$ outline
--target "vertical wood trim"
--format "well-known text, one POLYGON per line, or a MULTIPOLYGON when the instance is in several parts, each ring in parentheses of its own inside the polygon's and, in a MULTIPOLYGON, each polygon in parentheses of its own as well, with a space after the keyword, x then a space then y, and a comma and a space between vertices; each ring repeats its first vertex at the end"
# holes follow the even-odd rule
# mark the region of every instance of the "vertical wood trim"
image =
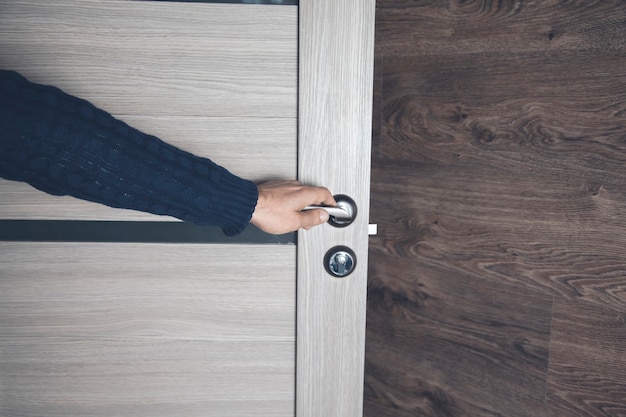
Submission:
POLYGON ((375 0, 301 0, 299 6, 300 19, 299 70, 299 179, 305 183, 327 186, 334 194, 347 194, 357 202, 359 213, 355 223, 345 228, 338 229, 327 225, 300 233, 298 239, 297 354, 296 412, 298 417, 317 416, 357 417, 362 415, 368 239, 372 94, 375 0), (346 245, 355 251, 358 263, 355 272, 345 279, 333 278, 324 271, 323 260, 326 251, 336 245, 346 245))

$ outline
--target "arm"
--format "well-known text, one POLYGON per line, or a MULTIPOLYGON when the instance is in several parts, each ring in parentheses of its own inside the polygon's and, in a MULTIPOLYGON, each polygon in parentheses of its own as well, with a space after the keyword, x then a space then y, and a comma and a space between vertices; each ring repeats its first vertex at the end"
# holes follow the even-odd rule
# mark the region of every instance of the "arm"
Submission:
POLYGON ((294 199, 294 194, 280 192, 281 198, 268 200, 264 185, 258 187, 252 182, 238 177, 208 159, 199 157, 174 147, 153 136, 138 131, 88 102, 69 95, 56 88, 32 83, 13 71, 0 71, 0 176, 12 180, 27 182, 40 190, 57 195, 68 195, 114 207, 138 210, 160 215, 167 215, 198 224, 219 226, 228 237, 240 233, 258 210, 253 222, 263 230, 272 233, 281 233, 314 225, 311 213, 296 213, 303 207, 314 202, 308 186, 301 188, 295 195, 307 194, 307 203, 298 208, 298 203, 286 212, 276 208, 275 204, 284 204, 294 199), (289 227, 284 227, 277 216, 287 215, 289 227), (270 205, 272 215, 262 214, 270 205))

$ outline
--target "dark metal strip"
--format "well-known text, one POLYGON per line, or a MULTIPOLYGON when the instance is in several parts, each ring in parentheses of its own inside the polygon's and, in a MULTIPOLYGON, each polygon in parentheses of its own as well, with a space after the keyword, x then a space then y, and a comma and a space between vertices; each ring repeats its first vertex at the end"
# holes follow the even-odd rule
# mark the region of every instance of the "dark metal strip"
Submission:
POLYGON ((182 243, 231 244, 295 244, 297 239, 297 233, 290 233, 282 235, 270 235, 251 225, 240 235, 230 238, 225 236, 219 228, 198 226, 189 223, 179 222, 91 221, 56 220, 0 220, 0 241, 78 242, 110 242, 143 243, 182 243))

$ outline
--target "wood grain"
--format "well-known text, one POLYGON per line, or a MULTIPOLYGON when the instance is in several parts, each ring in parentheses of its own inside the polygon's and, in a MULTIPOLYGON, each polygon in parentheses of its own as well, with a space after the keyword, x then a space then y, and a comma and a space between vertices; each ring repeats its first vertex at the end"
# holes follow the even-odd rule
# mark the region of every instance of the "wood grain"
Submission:
POLYGON ((626 308, 617 310, 588 303, 559 297, 555 300, 550 351, 550 371, 548 379, 548 403, 550 416, 572 415, 591 416, 622 416, 626 415, 626 320, 626 308))
POLYGON ((0 243, 0 406, 0 414, 61 416, 110 415, 156 416, 177 414, 195 416, 234 416, 238 415, 293 416, 295 357, 295 246, 259 245, 76 244, 68 243, 0 243), (239 274, 244 257, 249 263, 248 274, 239 274), (233 259, 238 259, 237 268, 233 270, 233 259))
MULTIPOLYGON (((373 240, 370 261, 368 297, 368 335, 366 349, 366 415, 390 416, 429 415, 496 415, 519 416, 542 415, 544 408, 552 296, 505 280, 492 280, 462 269, 431 263, 418 254, 411 257, 380 244, 393 241, 395 236, 388 234, 388 223, 379 225, 385 232, 379 239, 373 240)), ((407 242, 394 241, 397 251, 408 249, 407 242)))
POLYGON ((298 169, 300 181, 328 187, 334 194, 346 194, 353 198, 358 208, 358 214, 353 224, 342 229, 326 225, 298 234, 297 361, 298 376, 297 383, 296 412, 298 417, 336 416, 349 417, 362 417, 368 239, 370 161, 375 1, 351 0, 338 2, 333 0, 300 0, 299 5, 300 13, 299 134, 298 169), (347 245, 356 253, 357 263, 354 272, 342 280, 325 273, 323 262, 326 252, 336 245, 347 245))
POLYGON ((563 175, 575 168, 573 174, 590 171, 605 175, 605 170, 596 166, 598 158, 616 168, 624 163, 624 127, 626 116, 626 88, 619 75, 624 59, 617 53, 572 53, 482 54, 471 56, 443 56, 420 60, 407 57, 386 59, 384 63, 388 76, 383 75, 385 96, 383 130, 388 138, 383 145, 382 156, 413 161, 434 161, 444 163, 478 162, 505 169, 530 171, 539 164, 546 175, 563 175), (580 165, 572 166, 571 159, 576 159, 580 165))
POLYGON ((626 221, 626 89, 624 45, 626 5, 623 1, 591 2, 565 1, 382 1, 377 2, 377 51, 379 118, 374 114, 374 146, 371 221, 379 224, 379 235, 371 240, 366 349, 365 416, 624 416, 623 313, 626 309, 626 221))
POLYGON ((399 55, 449 55, 491 52, 513 53, 533 51, 600 50, 623 51, 626 46, 626 17, 623 0, 595 1, 575 1, 543 0, 535 1, 507 0, 495 1, 487 0, 455 1, 433 0, 378 0, 377 5, 377 31, 376 54, 388 56, 399 55))
POLYGON ((626 265, 622 249, 626 243, 623 232, 623 209, 618 196, 590 190, 583 184, 569 184, 565 181, 524 173, 516 174, 480 166, 456 167, 379 161, 373 171, 377 179, 373 189, 379 196, 372 203, 372 215, 380 225, 385 253, 414 258, 444 267, 453 267, 498 282, 506 281, 520 284, 547 294, 560 294, 569 298, 578 297, 620 309, 626 301, 623 275, 626 265))
POLYGON ((193 116, 296 117, 297 63, 297 8, 266 5, 249 5, 110 0, 64 0, 55 4, 28 0, 0 2, 2 35, 0 43, 0 62, 3 67, 18 70, 34 82, 51 83, 70 93, 84 98, 118 115, 193 116))
POLYGON ((444 212, 447 218, 436 227, 456 234, 441 239, 449 244, 465 246, 464 256, 452 248, 449 252, 481 263, 475 249, 485 250, 488 258, 499 252, 505 256, 490 260, 487 272, 533 281, 530 285, 547 286, 570 296, 580 295, 619 306, 624 303, 621 278, 625 263, 621 249, 625 243, 623 228, 626 173, 621 169, 626 162, 626 112, 626 90, 620 77, 602 74, 621 74, 623 57, 601 54, 582 54, 558 54, 546 61, 543 56, 526 54, 523 60, 503 56, 496 60, 481 54, 468 63, 467 56, 434 57, 426 63, 408 58, 390 58, 384 63, 393 75, 385 77, 384 141, 381 146, 380 156, 395 162, 407 161, 401 182, 397 178, 383 179, 387 191, 409 185, 415 190, 409 197, 415 210, 434 219, 444 212), (521 61, 524 69, 524 82, 506 83, 518 76, 521 61), (592 57, 603 61, 602 71, 590 63, 592 57), (441 195, 438 199, 428 198, 437 193, 441 195), (490 241, 490 249, 482 247, 490 241))
MULTIPOLYGON (((69 93, 88 100, 131 125, 188 151, 213 159, 238 175, 256 181, 271 179, 294 179, 296 175, 297 37, 297 7, 108 0, 104 1, 83 1, 67 0, 53 3, 21 1, 0 1, 0 67, 17 70, 33 81, 57 86, 69 93)), ((23 184, 0 180, 0 218, 26 218, 112 220, 149 220, 170 219, 131 211, 117 210, 68 198, 51 197, 23 184)))

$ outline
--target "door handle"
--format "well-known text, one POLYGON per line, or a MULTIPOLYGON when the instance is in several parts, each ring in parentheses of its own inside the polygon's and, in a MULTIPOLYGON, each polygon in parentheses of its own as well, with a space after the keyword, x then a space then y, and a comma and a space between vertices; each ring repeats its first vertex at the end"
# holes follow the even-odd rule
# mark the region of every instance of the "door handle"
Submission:
POLYGON ((338 206, 311 205, 304 208, 303 211, 319 209, 323 209, 332 217, 343 220, 352 220, 352 215, 347 210, 338 206))
POLYGON ((337 204, 336 206, 314 205, 307 206, 303 210, 323 209, 327 211, 330 217, 328 223, 335 227, 345 227, 352 224, 357 214, 357 210, 356 203, 349 197, 345 195, 335 195, 334 198, 337 204))

